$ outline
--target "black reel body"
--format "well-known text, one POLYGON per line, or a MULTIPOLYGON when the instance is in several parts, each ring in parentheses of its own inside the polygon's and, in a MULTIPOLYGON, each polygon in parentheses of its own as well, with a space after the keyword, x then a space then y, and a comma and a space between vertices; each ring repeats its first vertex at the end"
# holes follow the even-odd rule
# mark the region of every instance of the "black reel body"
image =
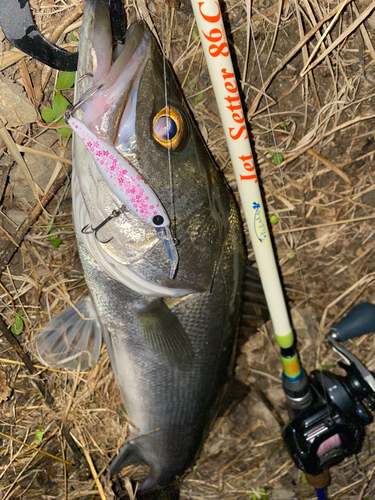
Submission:
POLYGON ((298 468, 312 475, 317 475, 329 468, 339 463, 345 458, 360 451, 365 434, 365 426, 373 420, 370 412, 359 400, 353 399, 351 394, 347 392, 347 388, 344 379, 328 372, 313 371, 309 379, 314 396, 314 402, 308 410, 298 413, 284 431, 284 439, 295 463, 298 468), (339 402, 341 407, 333 402, 336 398, 339 402))
MULTIPOLYGON (((356 308, 354 308, 343 321, 336 325, 337 329, 327 336, 327 340, 331 343, 333 350, 339 354, 345 363, 339 362, 340 366, 348 373, 345 377, 325 371, 314 370, 310 375, 309 383, 313 398, 313 402, 307 409, 291 410, 293 419, 286 428, 283 434, 284 440, 291 455, 297 467, 311 475, 318 475, 330 467, 338 464, 345 458, 360 451, 365 435, 365 426, 372 422, 373 418, 370 409, 375 411, 375 378, 357 358, 339 344, 336 340, 344 340, 370 332, 363 332, 349 336, 347 331, 348 317, 355 316, 356 308), (340 323, 345 325, 345 335, 340 336, 340 323)), ((374 317, 375 319, 375 306, 373 306, 374 317)))

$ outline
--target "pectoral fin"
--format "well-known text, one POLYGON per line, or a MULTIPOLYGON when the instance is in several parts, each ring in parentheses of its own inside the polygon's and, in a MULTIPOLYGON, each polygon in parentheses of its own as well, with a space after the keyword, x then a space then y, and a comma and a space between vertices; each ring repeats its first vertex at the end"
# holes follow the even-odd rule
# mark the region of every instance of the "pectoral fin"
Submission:
POLYGON ((76 370, 80 364, 80 369, 85 370, 94 366, 97 362, 99 357, 102 341, 102 332, 101 325, 96 313, 92 300, 90 296, 86 296, 75 304, 75 308, 82 314, 82 318, 73 307, 69 307, 52 319, 39 334, 36 340, 36 348, 39 357, 44 364, 52 368, 66 368, 72 370, 76 370))
POLYGON ((142 309, 138 309, 135 314, 138 325, 139 331, 145 339, 147 344, 150 348, 160 359, 181 370, 187 370, 191 368, 194 358, 194 352, 188 336, 178 319, 161 299, 155 300, 142 309))

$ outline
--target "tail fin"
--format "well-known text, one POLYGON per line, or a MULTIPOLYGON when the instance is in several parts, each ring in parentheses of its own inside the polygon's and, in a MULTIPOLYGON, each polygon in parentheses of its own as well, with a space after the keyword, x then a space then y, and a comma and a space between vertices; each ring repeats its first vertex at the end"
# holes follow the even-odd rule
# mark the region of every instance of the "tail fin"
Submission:
POLYGON ((118 474, 122 468, 128 465, 137 465, 146 463, 138 449, 137 444, 130 441, 123 445, 119 453, 115 458, 110 465, 109 470, 111 476, 118 474))

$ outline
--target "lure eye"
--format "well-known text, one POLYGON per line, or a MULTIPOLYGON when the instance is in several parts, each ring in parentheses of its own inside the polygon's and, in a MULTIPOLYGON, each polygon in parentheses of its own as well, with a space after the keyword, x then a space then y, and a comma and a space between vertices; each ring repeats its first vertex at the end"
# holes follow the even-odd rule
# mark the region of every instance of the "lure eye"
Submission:
POLYGON ((153 136, 156 141, 163 146, 172 150, 177 149, 180 144, 184 134, 184 122, 180 113, 176 109, 169 107, 164 108, 156 114, 153 120, 153 136))
POLYGON ((164 218, 160 215, 155 215, 157 216, 154 216, 152 220, 153 224, 157 226, 161 226, 164 222, 164 218))

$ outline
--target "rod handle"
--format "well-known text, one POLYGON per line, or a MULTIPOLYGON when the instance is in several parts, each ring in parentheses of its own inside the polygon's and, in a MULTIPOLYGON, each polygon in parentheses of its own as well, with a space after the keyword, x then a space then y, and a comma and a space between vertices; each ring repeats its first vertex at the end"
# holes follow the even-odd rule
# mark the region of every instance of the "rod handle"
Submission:
POLYGON ((340 342, 343 342, 349 339, 361 336, 375 331, 375 305, 370 303, 361 303, 351 309, 347 315, 340 321, 333 324, 332 329, 333 337, 340 342))

